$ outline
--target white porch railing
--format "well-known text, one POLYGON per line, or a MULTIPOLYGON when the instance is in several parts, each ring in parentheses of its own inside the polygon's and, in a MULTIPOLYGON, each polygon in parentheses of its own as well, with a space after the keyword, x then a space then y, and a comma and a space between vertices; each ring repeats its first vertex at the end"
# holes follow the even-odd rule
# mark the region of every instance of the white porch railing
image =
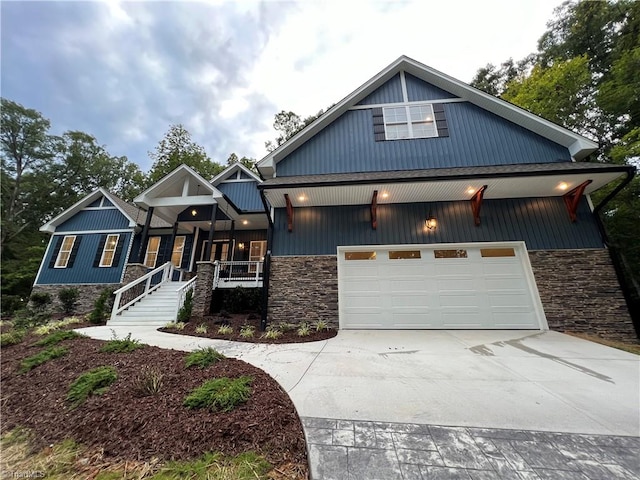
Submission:
POLYGON ((217 289, 221 282, 227 282, 230 284, 241 284, 254 283, 256 287, 260 286, 260 282, 262 279, 263 265, 263 261, 218 261, 214 262, 215 267, 214 274, 213 287, 217 289))
POLYGON ((178 289, 178 302, 176 307, 175 316, 176 320, 178 318, 178 314, 180 310, 184 305, 187 294, 194 291, 196 284, 197 276, 194 277, 178 289))
POLYGON ((116 316, 130 306, 142 299, 165 283, 171 281, 175 269, 171 262, 168 262, 163 265, 153 270, 115 291, 115 298, 110 319, 114 320, 116 316), (127 303, 119 305, 123 301, 127 303))

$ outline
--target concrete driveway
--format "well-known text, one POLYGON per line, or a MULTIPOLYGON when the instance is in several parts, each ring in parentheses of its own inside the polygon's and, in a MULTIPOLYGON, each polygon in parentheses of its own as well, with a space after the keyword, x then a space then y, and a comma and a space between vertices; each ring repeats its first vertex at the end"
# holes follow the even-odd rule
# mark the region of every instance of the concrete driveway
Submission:
POLYGON ((190 350, 210 345, 230 356, 242 359, 265 370, 275 378, 290 395, 301 416, 358 420, 568 432, 640 436, 640 364, 638 356, 555 332, 501 331, 340 331, 337 337, 326 341, 283 345, 248 344, 166 334, 149 327, 94 327, 78 330, 95 338, 109 339, 114 331, 120 338, 130 333, 145 343, 167 348, 190 350))
POLYGON ((311 474, 314 480, 501 479, 631 479, 640 477, 640 364, 638 356, 555 332, 499 331, 343 331, 328 341, 283 345, 247 344, 166 334, 149 327, 95 327, 78 330, 97 339, 122 338, 129 334, 147 344, 188 351, 207 346, 260 367, 273 376, 289 394, 301 416, 308 445, 311 474))

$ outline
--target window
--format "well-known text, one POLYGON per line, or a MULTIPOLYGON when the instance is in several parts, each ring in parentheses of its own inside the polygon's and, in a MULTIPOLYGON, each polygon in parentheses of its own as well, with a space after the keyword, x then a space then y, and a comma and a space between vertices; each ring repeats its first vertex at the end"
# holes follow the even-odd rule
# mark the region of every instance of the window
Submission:
POLYGON ((149 237, 148 244, 144 264, 150 268, 155 268, 157 260, 160 245, 161 237, 157 236, 149 237))
POLYGON ((376 258, 376 252, 374 251, 366 251, 364 252, 345 252, 345 260, 375 260, 376 258))
POLYGON ((467 251, 462 249, 455 250, 454 248, 450 250, 434 250, 434 257, 438 259, 453 258, 467 258, 467 251))
POLYGON ((57 256, 55 264, 55 268, 67 268, 72 250, 77 236, 65 236, 62 242, 62 244, 57 256))
POLYGON ((393 260, 398 259, 421 259, 421 252, 418 250, 411 250, 409 251, 389 251, 389 259, 393 260))
MULTIPOLYGON (((227 261, 228 257, 229 249, 229 240, 225 240, 221 241, 214 241, 212 247, 209 260, 208 261, 215 261, 218 251, 220 252, 218 259, 223 261, 227 261)), ((200 258, 201 261, 206 261, 205 254, 208 243, 208 240, 205 240, 202 246, 200 258)))
POLYGON ((490 248, 488 249, 481 249, 481 257, 515 257, 515 250, 512 248, 490 248))
MULTIPOLYGON (((251 262, 262 262, 266 253, 266 249, 267 241, 250 241, 249 260, 251 262)), ((249 271, 254 273, 257 265, 249 265, 249 271)), ((258 266, 260 273, 262 270, 262 264, 259 264, 258 266)))
POLYGON ((175 239, 174 245, 172 253, 171 261, 174 266, 180 268, 182 261, 186 237, 184 236, 177 236, 175 239))
POLYGON ((102 254, 99 265, 99 267, 111 267, 114 259, 115 253, 119 238, 119 234, 115 234, 113 235, 108 235, 105 242, 102 254))
POLYGON ((385 134, 386 140, 438 137, 438 134, 432 104, 422 104, 420 105, 414 105, 383 108, 385 134))

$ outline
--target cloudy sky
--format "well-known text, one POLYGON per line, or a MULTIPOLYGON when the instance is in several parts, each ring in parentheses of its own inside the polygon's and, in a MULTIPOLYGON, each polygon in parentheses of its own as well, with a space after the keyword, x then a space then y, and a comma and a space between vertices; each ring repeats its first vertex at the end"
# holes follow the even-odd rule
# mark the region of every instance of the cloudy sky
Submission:
POLYGON ((284 109, 306 116, 335 103, 403 54, 469 83, 478 68, 490 62, 497 65, 509 57, 520 58, 532 52, 560 0, 473 0, 361 1, 355 0, 150 2, 2 1, 0 5, 1 23, 1 96, 35 109, 51 120, 53 134, 75 129, 92 134, 114 155, 124 155, 147 171, 151 164, 147 152, 152 151, 172 124, 182 123, 213 160, 224 163, 231 152, 260 159, 265 153, 264 142, 277 136, 272 126, 275 113, 284 109))

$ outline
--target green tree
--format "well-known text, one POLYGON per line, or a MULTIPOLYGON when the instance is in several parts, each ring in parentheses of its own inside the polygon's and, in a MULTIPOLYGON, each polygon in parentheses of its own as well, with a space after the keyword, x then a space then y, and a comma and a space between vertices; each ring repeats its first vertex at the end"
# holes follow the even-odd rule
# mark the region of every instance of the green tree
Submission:
POLYGON ((256 159, 242 156, 244 157, 239 158, 237 154, 231 153, 227 160, 227 166, 233 165, 235 163, 240 163, 251 170, 256 171, 255 165, 256 163, 256 159))
POLYGON ((182 164, 188 165, 205 178, 209 180, 222 171, 224 167, 219 164, 212 161, 207 155, 202 147, 193 141, 190 134, 181 124, 176 125, 172 125, 169 130, 160 141, 154 152, 149 152, 149 156, 154 162, 147 176, 147 184, 152 185, 182 164))
POLYGON ((273 127, 280 135, 276 138, 274 142, 270 141, 265 142, 265 146, 270 153, 277 148, 313 122, 325 113, 325 110, 320 110, 317 114, 309 116, 303 119, 298 115, 291 111, 285 111, 283 110, 275 115, 273 127))

